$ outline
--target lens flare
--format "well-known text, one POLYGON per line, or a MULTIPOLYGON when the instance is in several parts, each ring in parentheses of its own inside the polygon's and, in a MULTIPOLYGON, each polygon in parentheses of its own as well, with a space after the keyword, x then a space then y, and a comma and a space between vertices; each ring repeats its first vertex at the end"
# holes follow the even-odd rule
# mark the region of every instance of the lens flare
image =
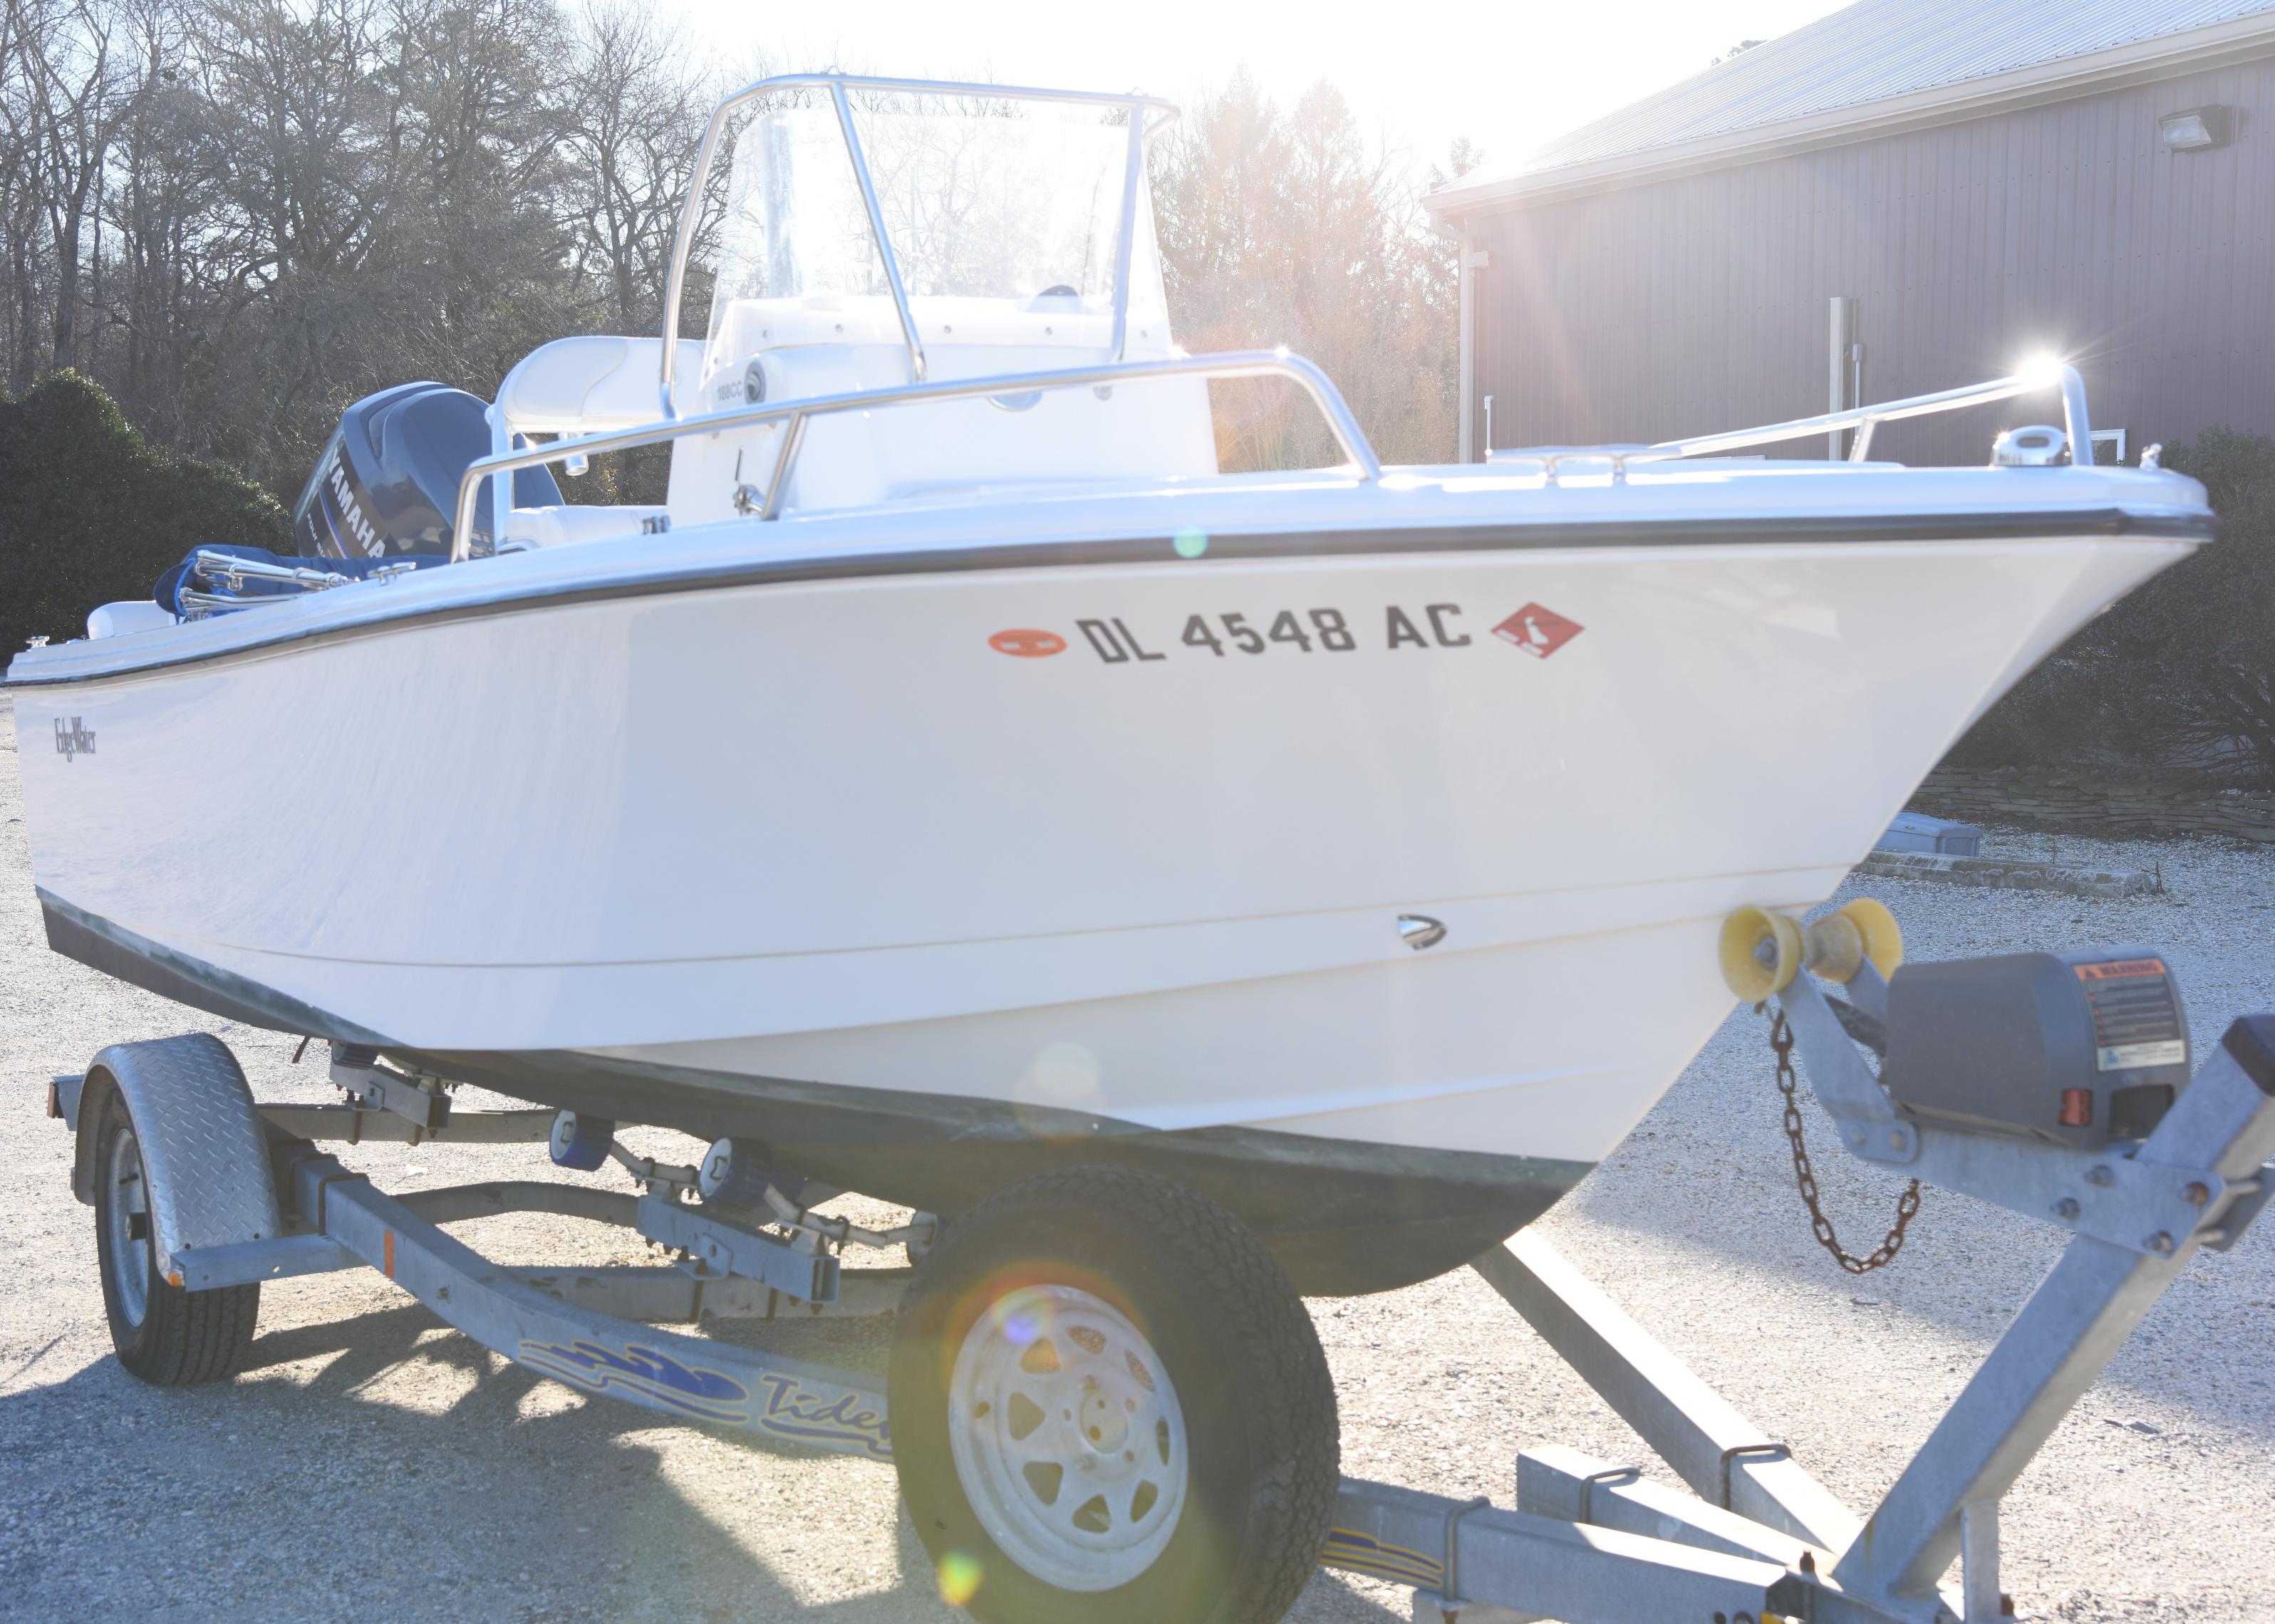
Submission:
POLYGON ((939 1593, 943 1602, 949 1606, 960 1608, 967 1605, 979 1590, 982 1578, 982 1565, 977 1558, 960 1552, 949 1552, 939 1560, 936 1572, 939 1593))
POLYGON ((2060 382, 2064 362, 2060 357, 2049 353, 2041 353, 2026 358, 2022 363, 2017 375, 2039 387, 2053 387, 2060 382))
POLYGON ((1102 1067, 1093 1053, 1080 1044, 1062 1042, 1047 1045, 1038 1054, 1021 1082, 1018 1097, 1039 1104, 1077 1109, 1098 1095, 1102 1067))
POLYGON ((1200 557, 1206 552, 1209 544, 1207 534, 1198 526, 1188 525, 1179 528, 1173 536, 1173 548, 1180 557, 1190 560, 1200 557))

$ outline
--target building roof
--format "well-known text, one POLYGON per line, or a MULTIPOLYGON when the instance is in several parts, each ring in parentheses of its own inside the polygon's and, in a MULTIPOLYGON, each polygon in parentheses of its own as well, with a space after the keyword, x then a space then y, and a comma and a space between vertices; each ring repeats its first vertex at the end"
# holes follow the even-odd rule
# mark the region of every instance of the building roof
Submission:
POLYGON ((1511 169, 1438 190, 1426 201, 1440 217, 1485 212, 1551 196, 1814 146, 2085 93, 2107 84, 2174 72, 2208 58, 2275 49, 2274 0, 1861 0, 1814 23, 1728 58, 1687 79, 1546 143, 1511 169))

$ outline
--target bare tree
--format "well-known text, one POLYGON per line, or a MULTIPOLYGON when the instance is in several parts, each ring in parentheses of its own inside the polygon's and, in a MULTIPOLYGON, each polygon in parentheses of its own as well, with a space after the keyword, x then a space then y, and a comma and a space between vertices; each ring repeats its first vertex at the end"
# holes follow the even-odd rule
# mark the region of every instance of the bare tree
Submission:
POLYGON ((598 288, 616 331, 639 334, 654 329, 681 206, 692 178, 706 116, 720 88, 693 65, 681 37, 645 8, 613 3, 587 9, 562 88, 560 208, 577 274, 598 288))
MULTIPOLYGON (((72 366, 79 361, 84 262, 83 238, 97 203, 99 184, 125 99, 112 60, 110 14, 86 0, 3 0, 8 61, 0 102, 14 195, 38 208, 45 246, 49 315, 48 354, 56 366, 72 366)), ((16 244, 16 286, 20 349, 32 349, 33 264, 36 239, 16 244)), ((29 208, 10 211, 26 223, 29 208)))
POLYGON ((201 449, 227 457, 283 491, 329 428, 321 419, 356 392, 383 381, 401 351, 407 299, 394 280, 388 250, 397 215, 407 208, 408 112, 389 78, 389 20, 377 0, 217 0, 200 13, 195 51, 205 137, 225 155, 215 219, 202 243, 208 387, 231 406, 214 424, 221 437, 201 449))
POLYGON ((37 9, 19 0, 0 3, 0 230, 4 230, 8 261, 8 319, 5 329, 10 386, 19 391, 30 382, 41 350, 36 331, 40 269, 44 263, 44 218, 35 146, 26 138, 33 125, 26 35, 39 19, 37 9))
POLYGON ((163 442, 183 442, 194 405, 187 394, 207 338, 200 283, 206 232, 211 229, 224 156, 205 135, 204 112, 185 69, 190 48, 189 18, 177 0, 128 0, 119 10, 116 46, 129 81, 123 115, 113 133, 102 216, 110 226, 110 291, 98 302, 105 332, 118 335, 117 354, 94 357, 95 366, 132 417, 163 442))
POLYGON ((415 293, 423 319, 410 329, 428 369, 453 381, 490 389, 518 354, 589 315, 567 288, 568 243, 549 204, 561 178, 559 133, 565 111, 548 43, 559 24, 550 0, 395 0, 387 80, 401 98, 408 138, 404 204, 388 244, 398 287, 415 293))
MULTIPOLYGON (((377 388, 428 376, 488 394, 520 353, 563 332, 652 330, 707 106, 727 84, 727 64, 704 60, 633 0, 589 0, 564 17, 558 0, 0 0, 0 346, 16 389, 52 366, 82 366, 162 443, 232 464, 289 497, 345 404, 377 388)), ((1444 245, 1423 230, 1403 157, 1361 134, 1340 96, 1320 86, 1282 110, 1243 75, 1201 104, 1160 150, 1154 196, 1179 335, 1193 348, 1289 343, 1330 367, 1387 454, 1417 460, 1447 454, 1453 433, 1453 280, 1444 245)), ((1227 397, 1221 451, 1229 466, 1301 460, 1327 449, 1322 428, 1295 401, 1227 397)), ((700 323, 705 249, 723 210, 728 165, 719 165, 700 216, 685 321, 700 323)), ((586 489, 630 487, 613 470, 586 489)))
MULTIPOLYGON (((1441 461, 1453 455, 1457 313, 1449 247, 1429 233, 1419 215, 1418 188, 1398 152, 1365 140, 1337 91, 1317 85, 1284 115, 1243 71, 1218 93, 1202 99, 1159 147, 1154 195, 1168 276, 1174 329, 1190 349, 1287 344, 1316 359, 1334 376, 1378 446, 1394 461, 1441 461)), ((1227 468, 1304 465, 1326 457, 1331 441, 1313 411, 1282 385, 1215 385, 1220 457, 1227 468)))

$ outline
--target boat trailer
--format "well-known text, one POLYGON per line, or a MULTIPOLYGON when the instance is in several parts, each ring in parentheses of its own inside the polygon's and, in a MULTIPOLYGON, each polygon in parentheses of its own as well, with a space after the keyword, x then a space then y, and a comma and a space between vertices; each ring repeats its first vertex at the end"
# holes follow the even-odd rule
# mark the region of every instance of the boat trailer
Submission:
MULTIPOLYGON (((1875 915, 1861 933, 1742 909, 1724 933, 1725 975, 1790 1022, 1818 1095, 1852 1153, 2070 1230, 2068 1247, 1879 1504, 1861 1519, 1644 1332, 1537 1235, 1519 1234, 1471 1265, 1688 1484, 1688 1494, 1644 1481, 1640 1469, 1550 1445, 1518 1454, 1513 1508, 1344 1478, 1321 1562, 1411 1588, 1424 1624, 1508 1624, 1541 1617, 1583 1624, 1983 1624, 2015 1613, 1999 1578, 2000 1497, 2196 1251, 2233 1247, 2275 1189, 2275 1015, 2239 1019, 2191 1077, 2184 1070, 2153 1130, 2128 1141, 2078 1122, 2080 1087, 2059 1090, 2063 1132, 2031 1136, 1993 1100, 1972 1117, 1910 1102, 1859 1050, 1888 1047, 1891 955, 1871 957, 1875 915), (1843 984, 1848 1000, 1829 998, 1812 974, 1843 984)), ((334 1072, 349 1105, 258 1105, 224 1045, 199 1034, 105 1049, 87 1076, 55 1078, 48 1108, 78 1135, 74 1193, 97 1208, 105 1249, 147 1243, 158 1280, 190 1298, 236 1290, 249 1307, 261 1282, 369 1265, 488 1349, 578 1389, 701 1423, 886 1462, 892 1446, 881 1380, 657 1326, 723 1318, 891 1312, 913 1269, 840 1269, 846 1245, 926 1244, 928 1220, 873 1235, 779 1197, 738 1223, 690 1198, 735 1177, 731 1168, 661 1167, 615 1144, 611 1128, 548 1111, 451 1112, 442 1086, 336 1047, 334 1072), (319 1145, 382 1138, 442 1144, 548 1141, 563 1166, 621 1161, 646 1187, 639 1197, 549 1182, 489 1182, 390 1197, 319 1145), (570 1269, 503 1268, 445 1233, 453 1221, 512 1211, 626 1225, 676 1256, 663 1265, 570 1269), (103 1114, 123 1110, 132 1127, 125 1173, 94 1165, 103 1114), (128 1193, 97 1202, 106 1175, 128 1193)), ((2103 971, 2137 1016, 2151 955, 2062 958, 2090 999, 2103 971)), ((2090 1004, 2101 1072, 2173 1064, 2170 1036, 2112 1048, 2098 1002, 2090 1004)))

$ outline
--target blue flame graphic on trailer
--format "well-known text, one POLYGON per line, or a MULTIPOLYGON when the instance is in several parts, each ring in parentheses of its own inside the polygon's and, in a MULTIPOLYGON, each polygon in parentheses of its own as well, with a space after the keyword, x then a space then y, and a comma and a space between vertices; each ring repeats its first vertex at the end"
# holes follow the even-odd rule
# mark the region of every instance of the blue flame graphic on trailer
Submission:
POLYGON ((751 1424, 748 1391, 736 1380, 717 1371, 692 1368, 658 1350, 628 1344, 620 1351, 581 1340, 566 1345, 522 1341, 516 1356, 524 1364, 586 1390, 624 1397, 702 1419, 744 1424, 751 1424))
POLYGON ((888 1428, 882 1404, 873 1394, 835 1384, 811 1388, 797 1375, 777 1371, 761 1371, 762 1401, 754 1406, 752 1394, 740 1382, 717 1371, 692 1367, 660 1350, 631 1343, 617 1349, 580 1339, 565 1345, 522 1341, 515 1356, 520 1363, 575 1386, 704 1420, 756 1428, 784 1438, 855 1452, 881 1462, 891 1459, 888 1428))

